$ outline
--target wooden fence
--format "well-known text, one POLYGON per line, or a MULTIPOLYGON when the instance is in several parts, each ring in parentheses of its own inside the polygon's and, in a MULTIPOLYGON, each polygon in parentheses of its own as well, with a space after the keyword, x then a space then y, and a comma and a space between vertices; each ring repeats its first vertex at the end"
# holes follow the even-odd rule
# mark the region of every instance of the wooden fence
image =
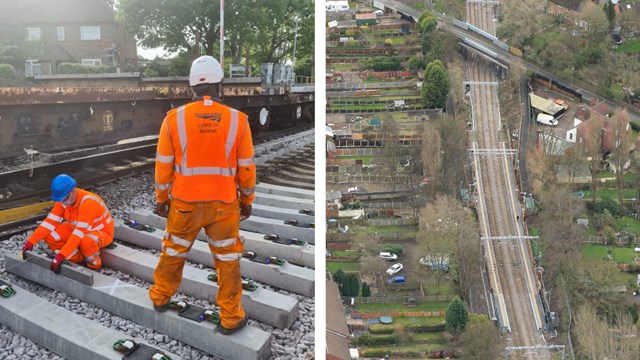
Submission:
POLYGON ((446 314, 444 310, 439 312, 352 312, 351 316, 354 318, 370 319, 371 318, 378 318, 382 316, 401 317, 444 317, 446 314))

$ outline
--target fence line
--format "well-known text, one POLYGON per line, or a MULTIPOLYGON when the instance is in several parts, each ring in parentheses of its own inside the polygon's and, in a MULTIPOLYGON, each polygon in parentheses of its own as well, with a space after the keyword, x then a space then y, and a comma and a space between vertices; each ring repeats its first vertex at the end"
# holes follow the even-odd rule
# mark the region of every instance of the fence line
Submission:
POLYGON ((415 219, 393 218, 380 218, 376 219, 366 219, 369 224, 369 225, 376 226, 390 226, 394 225, 396 226, 413 225, 416 223, 415 219))
MULTIPOLYGON (((350 302, 352 298, 353 298, 355 304, 389 304, 408 303, 410 299, 416 303, 429 302, 447 302, 453 299, 454 295, 418 295, 416 296, 379 296, 363 297, 348 297, 344 296, 342 297, 343 301, 350 302)), ((431 312, 417 312, 420 313, 433 313, 431 312)), ((379 313, 388 313, 386 312, 376 312, 379 313)), ((439 311, 434 313, 440 313, 439 311)))
MULTIPOLYGON (((365 90, 365 92, 361 91, 332 91, 334 92, 327 91, 327 99, 335 98, 364 97, 381 96, 380 91, 370 90, 365 90)), ((414 90, 408 90, 400 91, 396 93, 392 94, 388 94, 387 96, 411 96, 420 95, 420 91, 416 89, 414 90)))
POLYGON ((353 175, 341 174, 337 175, 331 174, 327 174, 326 182, 341 183, 359 182, 380 183, 391 183, 410 184, 413 182, 412 177, 408 176, 396 176, 374 175, 353 175))
POLYGON ((416 81, 404 81, 400 82, 389 82, 367 83, 340 83, 326 84, 326 90, 347 89, 345 90, 354 89, 376 89, 389 88, 412 87, 416 87, 416 81))

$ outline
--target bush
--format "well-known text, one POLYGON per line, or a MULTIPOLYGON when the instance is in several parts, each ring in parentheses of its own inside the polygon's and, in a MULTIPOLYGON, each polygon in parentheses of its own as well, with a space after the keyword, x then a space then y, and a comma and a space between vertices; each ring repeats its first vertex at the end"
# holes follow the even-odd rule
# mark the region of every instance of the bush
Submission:
POLYGON ((381 57, 369 58, 365 60, 364 64, 367 69, 371 69, 375 71, 397 71, 402 69, 402 65, 400 59, 394 56, 392 57, 381 57))
POLYGON ((413 350, 389 349, 384 348, 382 349, 365 349, 361 350, 361 356, 369 358, 382 358, 388 355, 394 358, 406 359, 407 358, 422 358, 426 355, 422 352, 413 350))
POLYGON ((101 66, 97 67, 91 66, 75 63, 62 63, 58 65, 58 74, 87 74, 106 73, 115 72, 115 67, 101 66))
POLYGON ((406 329, 414 333, 440 332, 444 331, 445 330, 445 326, 444 324, 436 325, 422 324, 419 324, 415 325, 407 326, 406 329))
POLYGON ((336 270, 336 271, 333 275, 333 280, 340 285, 342 285, 346 276, 344 271, 340 268, 336 270))
POLYGON ((347 274, 342 285, 342 292, 343 296, 347 296, 352 297, 358 296, 360 290, 360 286, 359 281, 356 275, 352 274, 347 274))
POLYGON ((362 297, 369 297, 371 296, 371 292, 370 288, 366 282, 363 282, 362 285, 362 297))
POLYGON ((602 214, 606 209, 614 217, 619 215, 620 209, 620 204, 610 196, 603 196, 601 201, 595 203, 595 212, 602 214))
POLYGON ((393 327, 391 327, 383 325, 371 325, 369 328, 369 332, 372 334, 393 334, 395 330, 393 327))
POLYGON ((7 79, 16 79, 17 75, 15 70, 13 66, 9 64, 0 64, 0 78, 7 79))
POLYGON ((417 56, 413 56, 408 59, 407 64, 407 69, 411 71, 416 71, 424 69, 426 65, 425 60, 417 56))
POLYGON ((392 39, 387 39, 384 41, 384 45, 388 47, 392 46, 393 44, 393 43, 392 39))
POLYGON ((357 345, 370 346, 389 345, 398 344, 398 337, 395 335, 385 335, 373 336, 368 334, 364 334, 355 340, 354 343, 357 345))
POLYGON ((403 247, 402 245, 394 244, 385 244, 380 247, 379 251, 382 252, 388 252, 393 253, 397 255, 401 255, 403 252, 403 247))

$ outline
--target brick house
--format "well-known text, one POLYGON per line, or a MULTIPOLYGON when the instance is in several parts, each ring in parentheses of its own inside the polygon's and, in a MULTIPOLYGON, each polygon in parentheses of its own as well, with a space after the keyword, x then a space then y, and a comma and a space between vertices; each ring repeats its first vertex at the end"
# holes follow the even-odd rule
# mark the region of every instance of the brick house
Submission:
POLYGON ((106 0, 21 0, 19 1, 0 1, 0 44, 17 46, 24 60, 24 66, 16 68, 17 72, 22 72, 27 76, 56 74, 58 65, 65 62, 78 63, 91 66, 112 66, 128 72, 137 68, 137 47, 134 38, 126 34, 123 26, 115 22, 115 11, 106 0))

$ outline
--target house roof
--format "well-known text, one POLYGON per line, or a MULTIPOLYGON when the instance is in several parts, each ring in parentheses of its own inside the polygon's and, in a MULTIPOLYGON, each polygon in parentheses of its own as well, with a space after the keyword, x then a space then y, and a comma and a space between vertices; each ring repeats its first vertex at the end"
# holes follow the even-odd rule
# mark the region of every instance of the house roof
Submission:
POLYGON ((90 22, 95 22, 114 21, 115 13, 113 9, 103 0, 31 0, 9 1, 0 1, 0 23, 18 23, 22 24, 37 23, 90 22))
POLYGON ((591 114, 590 110, 583 107, 579 107, 576 111, 574 117, 583 121, 583 122, 591 118, 591 114))
POLYGON ((365 14, 356 14, 355 17, 357 20, 370 19, 377 19, 377 18, 376 14, 371 13, 367 13, 365 14))
POLYGON ((607 102, 602 101, 591 108, 591 110, 592 110, 599 113, 604 116, 608 116, 606 115, 609 114, 609 109, 607 104, 605 103, 607 102))
POLYGON ((335 282, 328 279, 326 281, 326 354, 335 356, 340 359, 350 359, 349 346, 349 342, 350 334, 344 314, 344 310, 340 296, 338 286, 335 282))

